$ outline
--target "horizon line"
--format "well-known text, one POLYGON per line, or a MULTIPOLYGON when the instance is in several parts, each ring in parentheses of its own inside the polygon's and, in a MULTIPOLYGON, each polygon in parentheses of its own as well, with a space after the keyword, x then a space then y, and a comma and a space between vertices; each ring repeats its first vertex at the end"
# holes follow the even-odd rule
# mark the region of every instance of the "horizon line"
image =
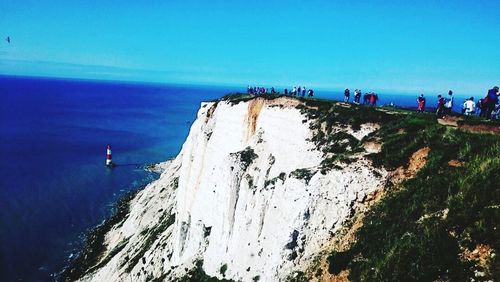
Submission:
MULTIPOLYGON (((226 87, 236 88, 242 87, 242 92, 246 92, 246 88, 249 84, 241 83, 211 83, 194 81, 192 82, 184 82, 149 80, 138 80, 130 79, 132 80, 107 78, 92 78, 69 76, 34 75, 9 74, 0 72, 0 77, 7 77, 20 79, 24 78, 31 79, 56 80, 79 81, 84 81, 101 83, 105 83, 145 85, 182 86, 205 87, 221 88, 226 87)), ((423 91, 419 91, 396 89, 379 89, 375 91, 371 90, 367 92, 395 94, 410 94, 420 95, 423 91)), ((320 87, 313 87, 314 90, 329 91, 341 91, 343 94, 344 88, 338 87, 318 86, 320 87)), ((287 86, 280 85, 274 86, 264 86, 262 85, 254 87, 277 88, 286 88, 287 86)), ((439 95, 448 92, 443 90, 442 93, 433 91, 423 95, 439 95)), ((458 96, 464 96, 474 95, 476 94, 467 93, 459 93, 458 96)), ((354 88, 349 90, 354 91, 354 88)), ((456 94, 455 90, 452 91, 456 94)), ((294 87, 293 85, 288 87, 294 87)))

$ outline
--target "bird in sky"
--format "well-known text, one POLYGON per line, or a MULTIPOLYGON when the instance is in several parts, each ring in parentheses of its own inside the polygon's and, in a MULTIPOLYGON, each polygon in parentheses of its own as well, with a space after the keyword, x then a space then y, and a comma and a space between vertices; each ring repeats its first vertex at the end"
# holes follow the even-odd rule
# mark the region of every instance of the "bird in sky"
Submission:
POLYGON ((6 40, 10 45, 11 41, 10 36, 7 36, 6 40))

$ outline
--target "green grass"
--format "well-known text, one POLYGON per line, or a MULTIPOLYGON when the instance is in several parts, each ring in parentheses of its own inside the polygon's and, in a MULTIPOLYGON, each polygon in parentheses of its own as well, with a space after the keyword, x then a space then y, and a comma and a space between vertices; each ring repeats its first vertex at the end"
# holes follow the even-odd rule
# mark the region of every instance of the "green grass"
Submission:
POLYGON ((258 159, 258 155, 256 154, 255 153, 253 149, 249 147, 248 147, 243 150, 235 153, 230 154, 233 156, 237 156, 235 157, 239 158, 240 163, 243 170, 246 170, 257 157, 258 159))
POLYGON ((475 116, 463 116, 463 120, 458 121, 458 124, 461 125, 480 125, 482 124, 487 125, 500 126, 500 120, 485 120, 484 118, 475 116))
POLYGON ((175 190, 179 187, 178 186, 179 178, 178 176, 176 177, 172 180, 170 184, 174 191, 175 190))
POLYGON ((308 185, 310 180, 314 176, 315 172, 314 172, 309 169, 298 169, 296 170, 291 172, 290 175, 290 176, 295 178, 298 179, 304 180, 305 184, 308 185))
POLYGON ((241 102, 246 102, 253 99, 257 97, 259 97, 263 98, 267 100, 272 100, 281 97, 285 96, 281 94, 270 94, 258 95, 242 93, 230 93, 219 99, 215 100, 216 102, 221 101, 226 101, 230 103, 233 105, 239 104, 241 102))
POLYGON ((206 274, 203 269, 203 260, 199 260, 195 262, 195 267, 192 269, 182 277, 174 281, 179 282, 233 282, 233 280, 221 279, 215 278, 217 277, 212 277, 206 274))
POLYGON ((313 99, 301 99, 304 103, 295 107, 305 115, 310 123, 310 128, 313 133, 311 140, 323 154, 324 159, 321 164, 320 171, 324 174, 332 169, 341 169, 340 163, 350 163, 356 160, 358 154, 364 151, 362 143, 346 131, 349 129, 356 131, 360 130, 362 125, 368 123, 384 124, 398 119, 408 112, 404 112, 389 113, 372 107, 353 105, 347 106, 331 100, 313 99))
MULTIPOLYGON (((433 116, 409 114, 386 123, 373 137, 381 138, 383 142, 382 152, 371 156, 375 163, 391 168, 406 164, 410 156, 418 149, 427 146, 431 149, 426 166, 413 178, 402 183, 402 189, 391 192, 366 215, 363 225, 357 233, 357 241, 346 252, 334 252, 329 257, 331 273, 337 273, 346 268, 350 269, 350 280, 355 281, 467 281, 473 278, 476 267, 473 262, 464 261, 459 258, 463 248, 473 250, 477 244, 485 244, 491 246, 497 253, 500 247, 500 234, 497 226, 500 221, 500 137, 492 135, 467 133, 437 124, 433 116), (447 165, 449 160, 457 160, 465 164, 461 167, 454 167, 447 165)), ((496 256, 491 263, 491 271, 486 271, 486 279, 499 280, 499 261, 496 256)))
POLYGON ((286 178, 286 173, 282 172, 278 175, 278 176, 271 179, 266 179, 264 185, 265 188, 271 185, 275 185, 278 180, 281 180, 283 184, 286 178))
POLYGON ((227 264, 223 264, 220 269, 219 272, 222 276, 225 276, 226 272, 228 268, 227 264))

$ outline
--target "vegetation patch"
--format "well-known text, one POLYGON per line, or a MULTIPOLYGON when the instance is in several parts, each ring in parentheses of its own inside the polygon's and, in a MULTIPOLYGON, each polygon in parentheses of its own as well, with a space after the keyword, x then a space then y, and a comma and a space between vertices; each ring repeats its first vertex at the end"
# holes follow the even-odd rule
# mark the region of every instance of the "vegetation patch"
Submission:
POLYGON ((261 98, 268 100, 273 100, 277 98, 283 97, 285 95, 277 94, 273 94, 257 95, 242 93, 231 93, 226 95, 220 99, 215 101, 226 101, 233 105, 239 104, 241 102, 246 102, 253 99, 258 97, 261 98))
POLYGON ((304 272, 300 271, 296 271, 288 275, 285 279, 285 281, 290 282, 308 282, 309 280, 306 276, 304 272))
POLYGON ((252 177, 251 177, 248 173, 245 177, 247 181, 249 189, 254 190, 257 188, 254 184, 254 181, 252 177))
POLYGON ((179 178, 178 176, 176 177, 172 180, 170 184, 173 189, 176 190, 178 188, 179 182, 179 178))
POLYGON ((374 107, 369 107, 361 105, 351 105, 348 107, 341 105, 332 100, 312 99, 303 99, 304 103, 303 105, 298 105, 297 108, 310 119, 316 120, 315 127, 324 122, 326 126, 326 132, 331 133, 333 126, 345 126, 349 125, 355 131, 361 129, 361 125, 367 123, 378 123, 382 124, 390 121, 394 119, 395 115, 379 110, 374 107))
POLYGON ((497 253, 500 247, 500 231, 497 226, 500 221, 500 187, 498 183, 500 172, 500 137, 494 135, 468 133, 437 124, 434 115, 407 113, 385 123, 375 135, 383 141, 381 152, 370 156, 376 164, 391 168, 406 166, 411 155, 419 149, 425 147, 430 148, 425 166, 412 178, 401 183, 401 188, 393 191, 389 190, 387 196, 372 208, 365 217, 363 225, 356 233, 356 242, 345 252, 333 252, 329 257, 329 272, 335 274, 345 269, 349 269, 349 280, 354 281, 465 281, 478 280, 475 274, 478 270, 484 274, 480 280, 500 280, 498 255, 491 257, 490 263, 491 267, 485 270, 474 261, 463 259, 463 252, 472 252, 477 245, 488 245, 497 253), (464 165, 458 166, 447 165, 453 159, 464 165))
POLYGON ((145 260, 144 255, 146 251, 150 249, 152 245, 159 237, 164 232, 173 224, 175 223, 175 214, 164 213, 160 219, 158 224, 153 228, 147 229, 140 233, 145 236, 145 240, 141 245, 140 247, 130 259, 125 261, 124 262, 121 267, 127 265, 126 272, 129 273, 133 268, 141 259, 145 260))
POLYGON ((108 255, 103 259, 95 266, 90 269, 89 270, 88 272, 90 273, 97 269, 98 269, 104 266, 116 255, 128 244, 129 238, 127 238, 121 242, 114 248, 110 251, 108 255))
POLYGON ((321 171, 323 174, 333 168, 340 168, 339 163, 349 163, 356 160, 356 155, 364 150, 361 142, 346 131, 350 130, 359 131, 362 124, 371 123, 383 124, 398 119, 399 114, 391 114, 381 110, 371 107, 352 105, 348 106, 342 105, 330 100, 312 99, 303 99, 304 103, 295 107, 310 120, 309 126, 313 134, 311 140, 323 154, 324 159, 321 164, 321 171))
POLYGON ((222 276, 225 276, 225 274, 228 268, 227 264, 223 264, 220 269, 219 272, 222 276))
POLYGON ((290 173, 290 176, 296 178, 296 179, 300 179, 305 181, 306 185, 308 185, 310 180, 314 176, 315 172, 314 172, 309 169, 308 169, 302 168, 304 169, 298 169, 290 173))
POLYGON ((236 156, 239 160, 241 165, 241 169, 246 170, 256 158, 258 158, 258 157, 257 153, 256 155, 253 149, 249 147, 246 147, 244 150, 234 153, 229 154, 232 156, 236 156))
POLYGON ((264 188, 269 187, 267 186, 275 185, 277 181, 277 180, 281 180, 283 184, 286 178, 286 173, 282 172, 278 175, 278 176, 271 179, 266 179, 264 184, 264 188))
POLYGON ((276 182, 278 179, 278 177, 275 177, 271 179, 266 179, 264 184, 264 188, 267 188, 269 186, 274 186, 276 182))
POLYGON ((203 269, 203 260, 199 260, 195 262, 195 267, 187 272, 184 276, 175 280, 177 282, 234 282, 233 280, 221 279, 207 275, 203 269))

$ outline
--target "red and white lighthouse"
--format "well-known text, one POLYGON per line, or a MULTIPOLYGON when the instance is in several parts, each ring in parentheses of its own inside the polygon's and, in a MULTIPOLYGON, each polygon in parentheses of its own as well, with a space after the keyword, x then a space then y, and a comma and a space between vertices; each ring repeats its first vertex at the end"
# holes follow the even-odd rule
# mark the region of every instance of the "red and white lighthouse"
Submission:
POLYGON ((112 159, 112 154, 111 147, 108 143, 107 147, 106 160, 106 166, 111 167, 109 166, 113 166, 112 159))

